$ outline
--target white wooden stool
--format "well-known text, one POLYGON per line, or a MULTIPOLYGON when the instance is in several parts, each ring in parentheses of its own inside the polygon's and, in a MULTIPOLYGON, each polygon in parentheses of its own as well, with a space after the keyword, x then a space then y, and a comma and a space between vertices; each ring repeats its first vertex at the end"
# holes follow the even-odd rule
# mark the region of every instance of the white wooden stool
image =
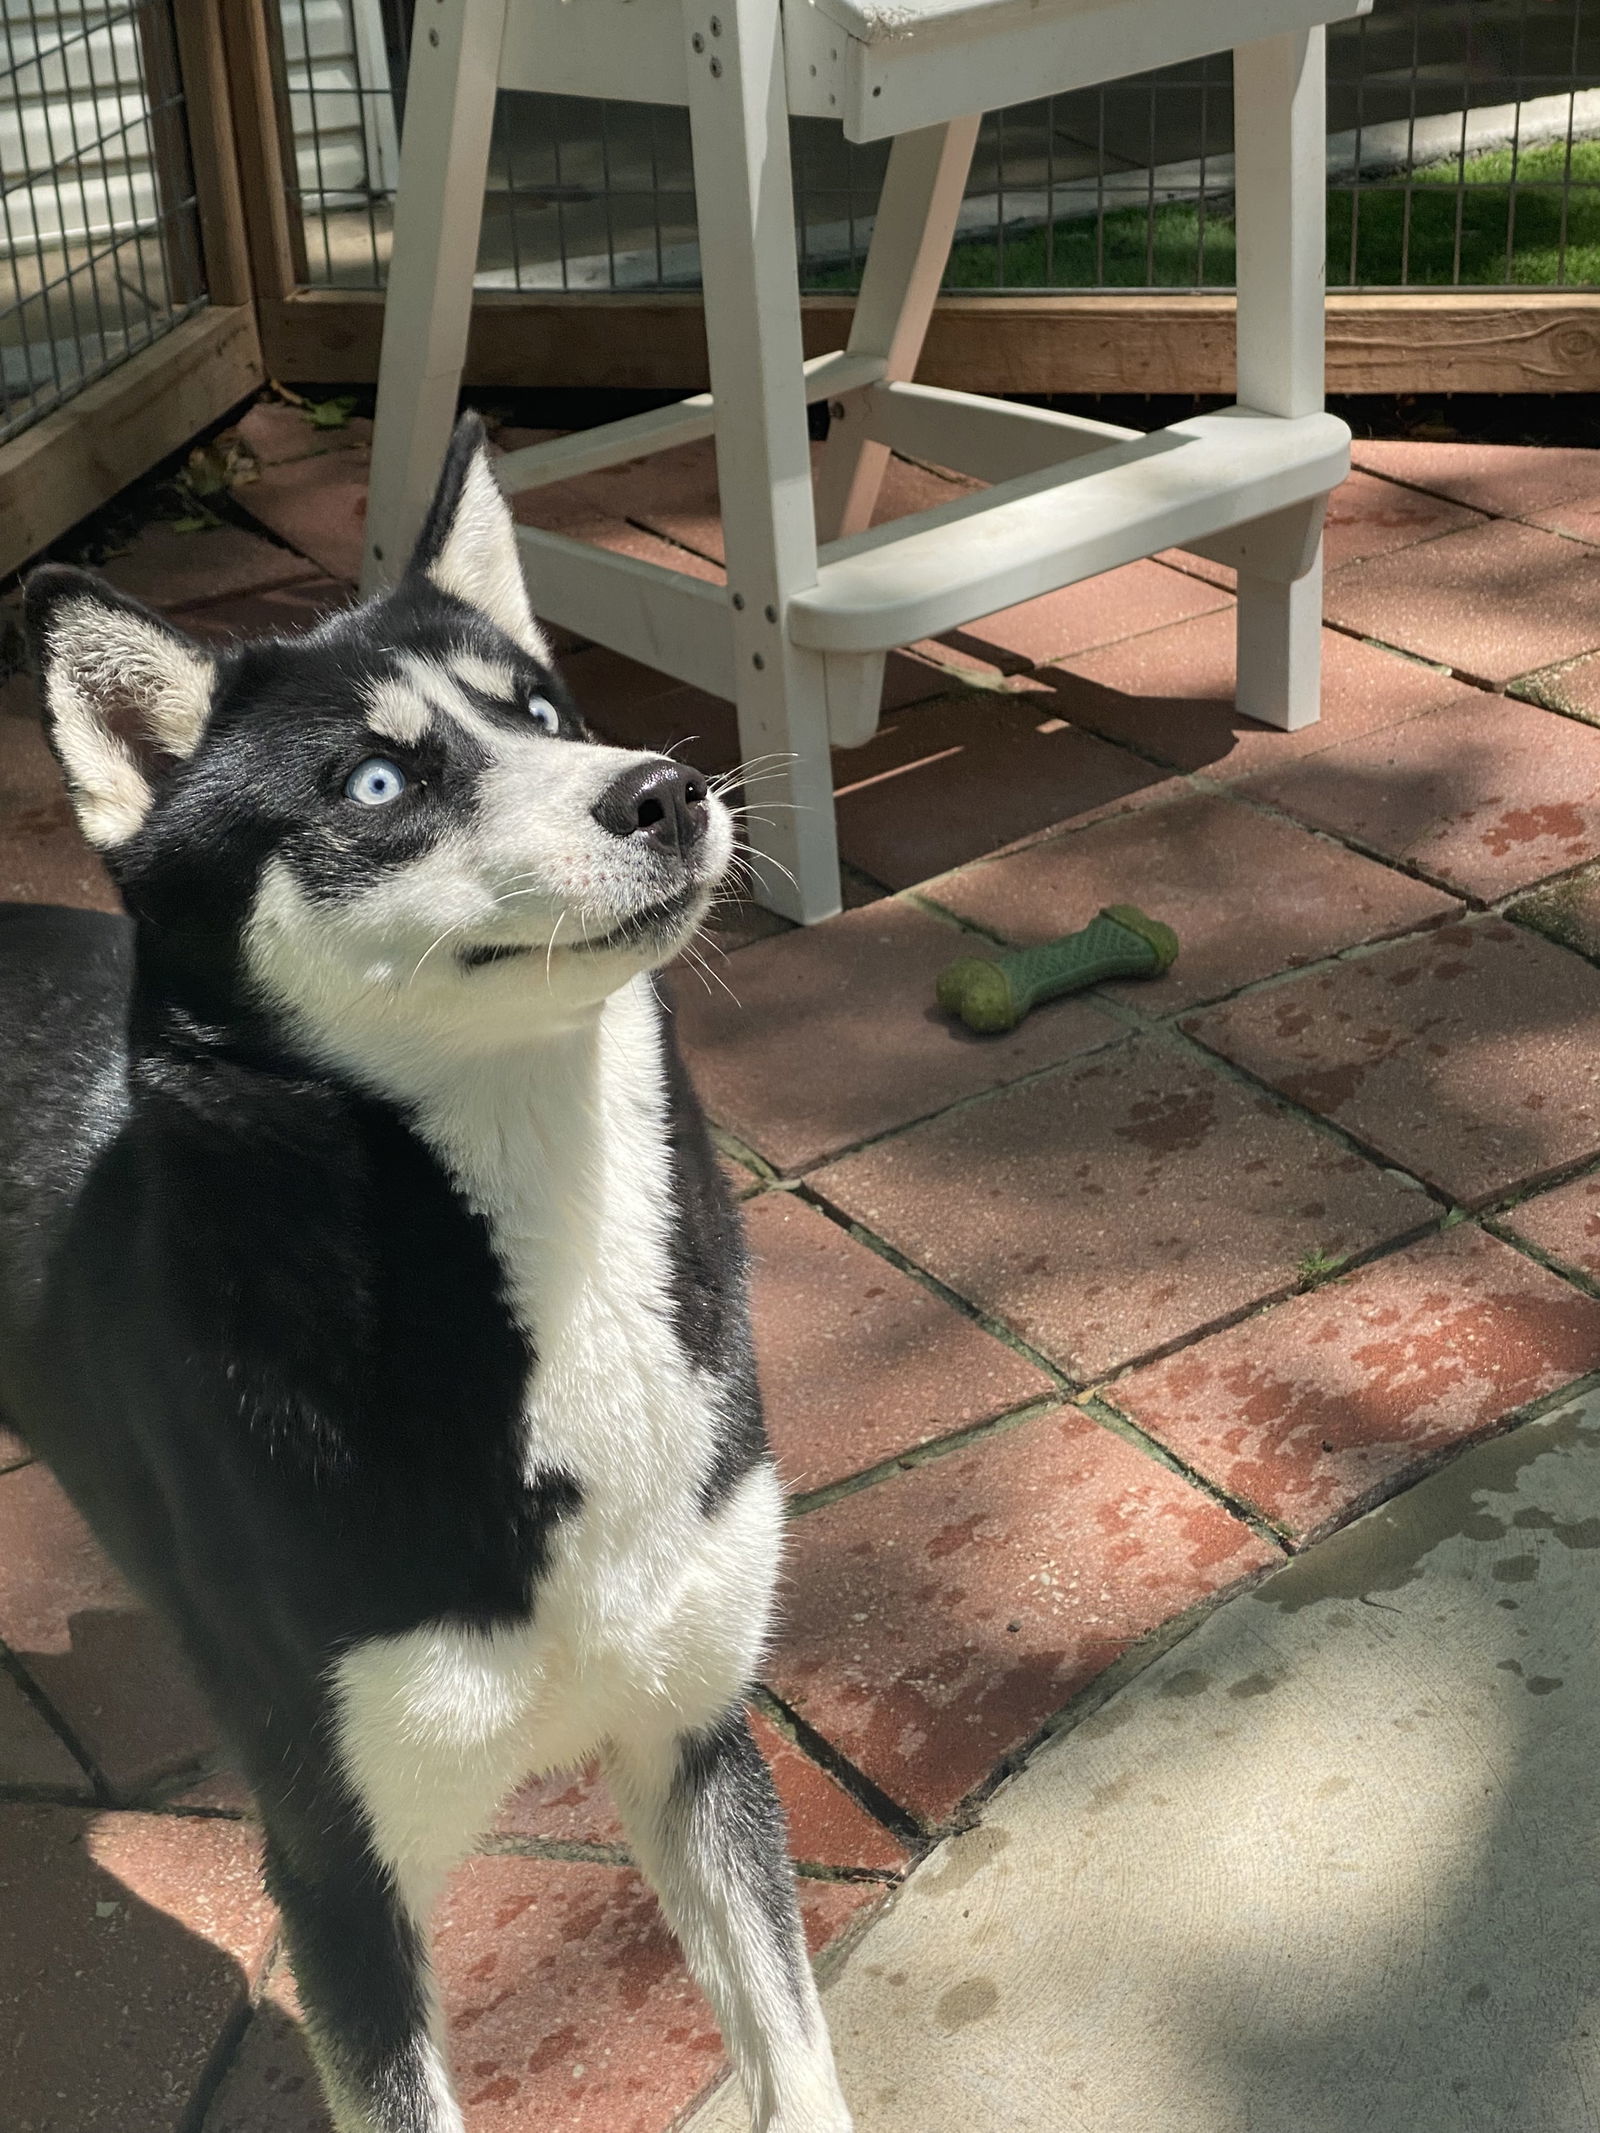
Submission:
POLYGON ((750 829, 764 859, 762 899, 807 923, 840 907, 828 747, 866 741, 877 723, 887 651, 1175 545, 1238 568, 1237 705, 1252 717, 1291 730, 1318 717, 1322 523, 1327 492, 1348 472, 1348 430, 1323 411, 1325 21, 1363 10, 1345 0, 417 0, 371 473, 366 582, 380 584, 418 531, 457 408, 496 87, 686 105, 690 115, 712 391, 671 407, 506 455, 500 479, 512 494, 713 435, 728 559, 725 587, 529 527, 518 533, 535 609, 545 617, 737 704, 742 753, 783 759, 773 813, 750 829), (1238 316, 1237 405, 1149 434, 911 382, 952 236, 981 112, 1231 48, 1234 62, 1238 316), (847 350, 803 360, 788 132, 789 113, 840 119, 850 140, 894 139, 847 350), (890 450, 976 476, 991 487, 881 527, 868 525, 890 450), (834 412, 814 495, 806 404, 820 399, 834 412))

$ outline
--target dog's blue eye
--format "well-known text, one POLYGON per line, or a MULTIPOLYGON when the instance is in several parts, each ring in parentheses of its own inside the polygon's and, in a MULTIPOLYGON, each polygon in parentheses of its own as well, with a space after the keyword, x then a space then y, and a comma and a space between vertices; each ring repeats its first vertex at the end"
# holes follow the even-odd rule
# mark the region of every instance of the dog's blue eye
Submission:
POLYGON ((369 807, 381 807, 399 798, 406 788, 407 779, 399 767, 388 759, 370 758, 359 764, 346 780, 344 790, 347 798, 369 807))
POLYGON ((544 696, 536 695, 529 700, 529 713, 535 725, 543 732, 554 735, 559 729, 559 715, 553 705, 544 696))

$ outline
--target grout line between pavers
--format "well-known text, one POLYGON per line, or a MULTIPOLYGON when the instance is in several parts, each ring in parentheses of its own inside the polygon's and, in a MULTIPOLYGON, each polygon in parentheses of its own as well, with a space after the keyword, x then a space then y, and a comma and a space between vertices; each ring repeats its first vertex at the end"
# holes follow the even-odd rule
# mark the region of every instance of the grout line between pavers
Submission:
POLYGON ((256 1978, 241 1995, 239 2003, 224 2019, 179 2119, 174 2133, 202 2133, 211 2108, 238 2055, 265 1994, 267 1983, 277 1963, 282 1947, 282 1932, 274 1934, 265 1951, 256 1978))
POLYGON ((1292 1535, 1268 1514, 1211 1479, 1198 1468, 1185 1461, 1126 1412, 1097 1392, 1088 1392, 1076 1399, 1075 1408, 1108 1432, 1127 1442, 1213 1501, 1266 1542, 1290 1554, 1296 1546, 1292 1535))
POLYGON ((933 1842, 976 1828, 988 1803, 999 1788, 1056 1739, 1076 1729, 1165 1654, 1183 1642, 1218 1609, 1285 1569, 1288 1557, 1281 1554, 1276 1561, 1267 1563, 1209 1594, 1132 1641, 1113 1661, 1090 1678, 1020 1744, 1003 1756, 980 1783, 959 1802, 946 1822, 929 1827, 933 1842))
POLYGON ((1599 646, 1575 653, 1512 677, 1501 691, 1507 698, 1546 712, 1569 722, 1588 727, 1592 732, 1600 722, 1564 701, 1527 693, 1527 687, 1541 675, 1561 670, 1593 658, 1599 646))
POLYGON ((87 1776, 94 1791, 94 1806, 107 1807, 115 1804, 115 1796, 104 1771, 70 1723, 36 1682, 24 1664, 6 1644, 0 1641, 0 1671, 10 1678, 36 1713, 55 1735, 87 1776))
POLYGON ((761 1682, 752 1691, 749 1701, 799 1750, 833 1779, 869 1816, 909 1849, 913 1864, 927 1846, 928 1833, 915 1815, 882 1789, 838 1747, 777 1694, 767 1682, 761 1682))
POLYGON ((1480 1219, 1477 1225, 1488 1234, 1585 1295, 1600 1300, 1600 1282, 1572 1263, 1516 1231, 1502 1217, 1490 1216, 1480 1219))
POLYGON ((1005 1324, 827 1199, 808 1183, 800 1180, 792 1189, 797 1197, 866 1248, 917 1283, 924 1290, 999 1341, 1047 1376, 1064 1395, 1073 1392, 1086 1381, 1077 1379, 1005 1324))
MULTIPOLYGON (((1344 1125, 1302 1105, 1257 1074, 1183 1028, 1177 1019, 1151 1025, 1145 1033, 1160 1048, 1185 1056, 1193 1064, 1219 1072, 1222 1078, 1271 1103, 1274 1109, 1426 1196, 1442 1216, 1454 1205, 1452 1198, 1344 1125)), ((1277 981, 1261 981, 1260 990, 1277 981)))
POLYGON ((786 1501, 786 1517, 791 1520, 809 1516, 904 1471, 935 1462, 1062 1409, 1071 1397, 1065 1386, 1054 1396, 1043 1396, 897 1453, 859 1472, 792 1495, 786 1501))

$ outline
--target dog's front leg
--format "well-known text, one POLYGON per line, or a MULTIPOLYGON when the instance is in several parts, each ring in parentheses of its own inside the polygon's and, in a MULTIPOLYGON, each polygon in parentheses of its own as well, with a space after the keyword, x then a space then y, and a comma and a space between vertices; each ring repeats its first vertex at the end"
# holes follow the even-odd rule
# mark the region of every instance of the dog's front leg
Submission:
POLYGON ((719 2024, 750 2101, 755 2133, 849 2133, 851 2118, 838 2086, 827 2031, 807 1958, 794 1892, 781 1808, 741 1707, 735 1707, 714 1727, 660 1743, 615 1745, 607 1754, 607 1773, 639 1862, 649 1876, 719 2024))

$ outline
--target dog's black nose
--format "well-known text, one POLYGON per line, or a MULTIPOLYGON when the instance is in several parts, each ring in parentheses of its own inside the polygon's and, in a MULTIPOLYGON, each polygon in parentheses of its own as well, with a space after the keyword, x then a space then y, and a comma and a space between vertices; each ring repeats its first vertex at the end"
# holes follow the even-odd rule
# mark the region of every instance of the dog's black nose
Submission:
POLYGON ((659 850, 684 855, 705 835, 710 800, 707 784, 702 774, 663 758, 630 767, 607 788, 592 808, 593 817, 610 833, 622 839, 639 838, 659 850))

